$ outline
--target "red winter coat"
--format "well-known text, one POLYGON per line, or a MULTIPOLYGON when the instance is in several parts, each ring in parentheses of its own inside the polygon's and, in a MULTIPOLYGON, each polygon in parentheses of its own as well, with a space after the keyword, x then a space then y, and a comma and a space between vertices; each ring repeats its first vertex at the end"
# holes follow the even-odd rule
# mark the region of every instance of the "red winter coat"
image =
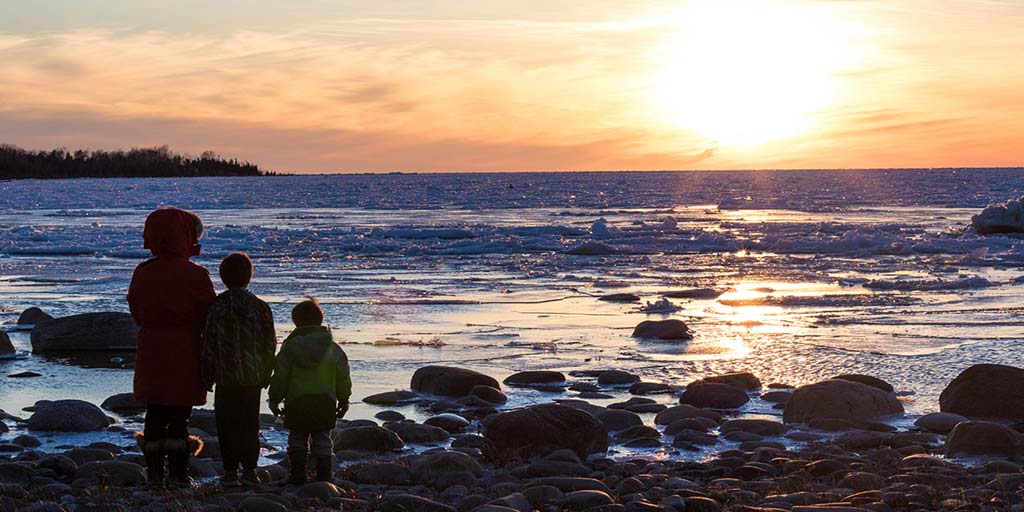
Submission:
POLYGON ((127 298, 132 315, 139 327, 134 382, 134 398, 138 403, 174 406, 203 405, 206 401, 206 392, 201 383, 200 370, 201 335, 205 322, 206 311, 216 296, 208 271, 188 259, 199 254, 196 217, 188 212, 171 207, 152 212, 146 220, 144 234, 145 247, 156 256, 140 264, 134 272, 127 298))

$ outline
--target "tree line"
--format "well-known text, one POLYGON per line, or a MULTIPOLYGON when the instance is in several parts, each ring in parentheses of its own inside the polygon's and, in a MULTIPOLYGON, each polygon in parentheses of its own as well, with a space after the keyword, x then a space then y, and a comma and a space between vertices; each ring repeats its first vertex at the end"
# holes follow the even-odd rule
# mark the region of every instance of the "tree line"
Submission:
POLYGON ((262 171, 257 165, 235 159, 225 159, 210 150, 196 157, 174 153, 167 146, 110 151, 98 150, 93 151, 60 149, 36 151, 23 149, 9 144, 0 144, 0 179, 32 179, 139 177, 253 176, 275 174, 262 171))

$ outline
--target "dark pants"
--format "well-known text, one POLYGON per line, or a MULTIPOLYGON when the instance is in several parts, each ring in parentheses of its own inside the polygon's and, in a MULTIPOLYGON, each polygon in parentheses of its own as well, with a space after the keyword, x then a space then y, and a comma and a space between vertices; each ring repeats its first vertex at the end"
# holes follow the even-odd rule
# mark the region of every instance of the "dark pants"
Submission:
POLYGON ((192 406, 180 406, 148 405, 144 425, 144 434, 146 442, 161 441, 165 439, 187 439, 189 434, 189 422, 192 410, 192 406))
POLYGON ((215 414, 222 459, 226 471, 235 471, 240 463, 244 469, 256 469, 260 450, 260 417, 261 388, 257 386, 237 387, 227 387, 217 386, 215 390, 215 414))

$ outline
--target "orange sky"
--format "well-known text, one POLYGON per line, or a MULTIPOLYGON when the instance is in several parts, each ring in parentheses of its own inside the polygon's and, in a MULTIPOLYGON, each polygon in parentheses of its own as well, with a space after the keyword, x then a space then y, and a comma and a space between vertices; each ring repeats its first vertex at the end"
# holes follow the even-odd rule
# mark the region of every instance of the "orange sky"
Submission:
POLYGON ((503 0, 466 5, 436 0, 379 2, 254 0, 184 0, 165 7, 99 0, 55 0, 51 2, 9 2, 0 9, 0 141, 36 149, 56 147, 106 149, 168 144, 177 151, 197 153, 207 149, 287 172, 656 169, 1020 166, 1024 157, 1024 2, 991 0, 900 1, 752 0, 543 2, 503 0))

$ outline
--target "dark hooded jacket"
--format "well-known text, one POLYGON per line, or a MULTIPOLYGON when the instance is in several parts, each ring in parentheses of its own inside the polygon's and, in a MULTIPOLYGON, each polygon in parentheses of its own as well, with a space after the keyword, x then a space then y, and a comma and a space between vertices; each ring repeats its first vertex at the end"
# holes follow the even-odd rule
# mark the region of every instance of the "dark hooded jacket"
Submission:
POLYGON ((286 338, 277 357, 275 372, 270 385, 269 398, 272 403, 284 402, 285 426, 289 429, 302 432, 315 432, 334 428, 338 400, 348 402, 351 394, 351 381, 347 355, 334 341, 329 330, 322 326, 304 326, 296 329, 286 338))
POLYGON ((136 267, 126 298, 132 315, 139 327, 134 382, 134 398, 139 403, 157 405, 182 406, 203 405, 207 398, 200 377, 200 356, 201 338, 207 310, 216 295, 207 270, 189 261, 191 257, 199 254, 199 220, 194 214, 173 207, 153 211, 145 220, 144 245, 155 256, 136 267))
POLYGON ((202 376, 204 387, 208 390, 214 385, 229 387, 258 386, 262 388, 268 386, 275 365, 276 337, 272 314, 268 305, 246 289, 239 288, 228 290, 218 295, 209 309, 203 339, 202 362, 202 376))

